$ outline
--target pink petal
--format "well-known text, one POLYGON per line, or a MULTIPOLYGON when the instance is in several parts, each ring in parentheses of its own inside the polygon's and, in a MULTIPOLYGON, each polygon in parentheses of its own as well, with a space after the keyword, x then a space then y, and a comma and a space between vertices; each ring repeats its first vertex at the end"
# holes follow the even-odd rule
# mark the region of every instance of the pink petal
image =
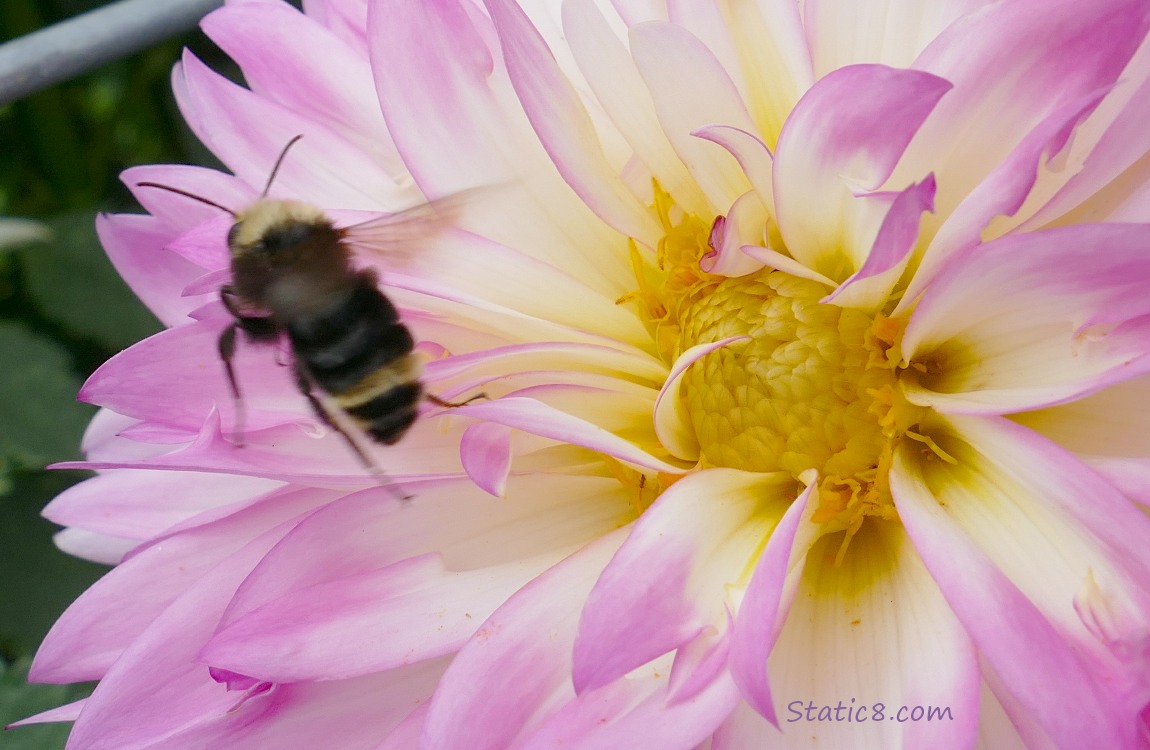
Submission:
POLYGON ((306 14, 328 28, 346 43, 366 54, 368 45, 365 36, 367 21, 368 4, 366 0, 303 0, 303 6, 306 14))
POLYGON ((53 535, 53 542, 58 549, 66 554, 106 565, 117 565, 139 544, 139 540, 135 539, 111 536, 78 528, 66 528, 53 535))
POLYGON ((1004 747, 1013 750, 1058 750, 1059 746, 1047 733, 1036 717, 1029 712, 1028 707, 1019 703, 1004 687, 996 672, 983 662, 983 675, 984 683, 982 704, 980 708, 980 735, 977 750, 999 750, 1004 747))
POLYGON ((165 530, 201 512, 243 501, 270 491, 278 485, 267 480, 223 475, 204 475, 191 482, 185 473, 127 471, 109 472, 92 478, 70 488, 53 499, 43 510, 44 517, 60 525, 79 527, 111 535, 141 540, 153 538, 165 530), (164 497, 164 503, 156 503, 156 497, 164 497))
POLYGON ((213 567, 159 614, 110 667, 86 704, 70 735, 70 744, 76 747, 101 747, 129 750, 153 747, 172 732, 172 728, 224 714, 236 704, 236 698, 210 678, 206 668, 195 661, 196 650, 210 635, 220 614, 247 573, 290 526, 290 522, 257 537, 213 567))
POLYGON ((18 727, 44 723, 67 722, 76 721, 88 698, 84 698, 79 700, 37 713, 24 719, 13 722, 3 727, 5 731, 18 727))
POLYGON ((958 18, 988 4, 990 0, 935 0, 926 4, 913 0, 813 0, 803 5, 805 25, 817 76, 821 76, 835 69, 858 63, 880 63, 896 67, 909 67, 925 45, 936 37, 958 18))
POLYGON ((468 227, 571 272, 613 300, 630 290, 624 286, 627 275, 625 239, 599 219, 562 180, 535 137, 503 69, 489 46, 499 43, 490 20, 469 2, 411 3, 404 0, 382 0, 370 6, 369 29, 377 91, 391 133, 417 184, 429 198, 439 198, 470 188, 484 188, 493 193, 483 212, 472 211, 468 227), (524 216, 524 221, 508 222, 499 218, 508 215, 524 216))
POLYGON ((181 67, 177 68, 173 84, 181 110, 193 131, 240 179, 253 186, 264 186, 275 162, 287 143, 298 134, 304 136, 281 165, 272 190, 273 196, 290 197, 343 208, 370 210, 397 206, 392 180, 380 166, 364 158, 360 148, 320 122, 255 94, 224 79, 190 54, 185 54, 181 67))
POLYGON ((754 132, 755 126, 738 91, 720 62, 699 39, 680 27, 670 23, 652 22, 631 29, 631 50, 639 71, 650 91, 661 126, 673 147, 714 207, 723 209, 750 188, 750 184, 730 154, 691 135, 701 128, 716 124, 727 125, 754 132))
POLYGON ((558 558, 554 556, 462 572, 449 571, 438 554, 428 554, 347 578, 294 591, 230 622, 214 636, 200 653, 200 659, 213 667, 275 683, 354 678, 454 652, 503 601, 558 558))
POLYGON ((1059 746, 1135 748, 1134 711, 1089 668, 1085 657, 965 533, 939 501, 937 493, 909 449, 899 449, 891 475, 891 486, 899 513, 908 534, 959 620, 1011 695, 1059 746))
MULTIPOLYGON (((54 468, 83 469, 159 469, 233 474, 296 482, 302 484, 360 488, 380 484, 380 478, 368 471, 338 433, 322 427, 309 432, 300 426, 291 424, 245 433, 245 441, 241 447, 224 436, 217 411, 212 410, 197 433, 188 432, 182 446, 172 451, 169 446, 140 443, 147 448, 146 455, 113 456, 106 459, 57 463, 54 468)), ((435 419, 419 419, 397 446, 383 446, 365 441, 360 444, 376 466, 394 481, 424 479, 462 475, 452 437, 445 438, 435 419)), ((134 441, 122 440, 133 445, 134 441)))
POLYGON ((725 585, 738 583, 754 552, 784 512, 793 480, 781 475, 763 475, 724 469, 713 469, 689 475, 664 492, 636 524, 628 540, 611 561, 591 593, 584 610, 575 646, 573 675, 576 691, 582 694, 612 682, 628 672, 694 639, 702 629, 724 619, 725 585))
POLYGON ((836 288, 839 284, 833 280, 809 268, 793 258, 780 252, 763 247, 749 245, 745 245, 739 249, 751 258, 766 267, 784 271, 794 276, 811 280, 823 284, 831 289, 836 288))
POLYGON ((216 667, 263 679, 328 679, 396 665, 456 648, 505 598, 561 555, 622 524, 632 514, 630 493, 613 479, 541 475, 510 478, 505 498, 497 502, 464 479, 414 487, 415 501, 401 501, 380 487, 347 496, 306 520, 269 554, 248 579, 230 607, 219 634, 204 652, 204 659, 216 667))
POLYGON ((722 629, 711 626, 703 629, 693 640, 682 646, 676 651, 667 692, 668 705, 672 705, 693 699, 719 679, 726 678, 731 648, 731 623, 730 616, 722 629))
POLYGON ((201 303, 180 297, 181 290, 192 280, 203 274, 203 270, 165 249, 175 237, 174 233, 153 218, 144 216, 99 214, 96 220, 96 228, 101 242, 117 271, 150 310, 166 325, 178 325, 187 321, 188 314, 201 303))
POLYGON ((1029 231, 1045 225, 1070 212, 1083 216, 1100 215, 1111 221, 1144 221, 1140 218, 1125 218, 1100 212, 1098 207, 1117 202, 1136 201, 1137 190, 1131 190, 1130 186, 1144 180, 1130 178, 1145 171, 1139 163, 1141 158, 1150 148, 1150 134, 1143 125, 1150 113, 1150 47, 1144 39, 1142 45, 1123 72, 1120 82, 1113 88, 1099 107, 1076 132, 1072 152, 1077 158, 1070 163, 1081 168, 1056 185, 1058 189, 1054 195, 1045 194, 1046 202, 1020 226, 1023 231, 1029 231))
MULTIPOLYGON (((153 182, 207 198, 235 212, 254 202, 258 192, 232 175, 206 168, 187 165, 169 165, 159 164, 132 167, 121 173, 120 179, 142 206, 165 225, 181 233, 188 231, 205 222, 221 217, 220 209, 171 192, 152 187, 140 187, 140 182, 153 182)), ((226 265, 227 253, 224 247, 222 254, 226 265)), ((209 268, 217 267, 217 263, 203 266, 209 268)))
POLYGON ((876 190, 887 180, 910 140, 951 85, 945 80, 921 71, 897 70, 876 65, 857 65, 831 72, 810 89, 787 119, 775 151, 774 174, 775 211, 780 231, 790 254, 810 268, 836 280, 843 279, 861 266, 867 248, 843 247, 857 206, 856 189, 876 190))
POLYGON ((791 505, 773 531, 756 566, 738 611, 731 647, 731 674, 745 699, 772 724, 779 726, 775 712, 766 668, 767 660, 786 619, 795 590, 796 578, 786 587, 787 580, 792 571, 801 571, 815 528, 809 521, 814 507, 810 502, 813 483, 791 505), (804 538, 796 548, 794 544, 801 519, 808 521, 803 526, 804 538))
POLYGON ((612 0, 612 4, 619 15, 629 28, 647 21, 664 21, 668 19, 665 0, 612 0))
POLYGON ((278 750, 308 750, 330 746, 336 737, 340 749, 373 750, 383 738, 402 725, 411 704, 429 698, 445 666, 444 659, 348 680, 277 685, 244 701, 236 708, 206 715, 192 726, 164 739, 161 746, 166 749, 181 750, 199 748, 274 748, 278 750))
POLYGON ((81 441, 81 452, 91 458, 98 459, 136 458, 153 455, 157 452, 156 446, 143 446, 121 438, 121 432, 139 424, 138 421, 107 409, 100 408, 89 424, 81 441))
POLYGON ((928 175, 924 180, 905 189, 897 195, 885 217, 863 265, 830 295, 820 301, 867 310, 879 310, 886 301, 905 268, 917 243, 921 213, 933 211, 935 184, 933 175, 928 175))
POLYGON ((764 205, 772 211, 774 206, 773 183, 773 158, 771 152, 759 137, 753 133, 727 125, 710 125, 692 132, 697 137, 711 141, 728 150, 737 161, 764 205))
POLYGON ((497 750, 511 745, 551 710, 574 697, 570 683, 571 653, 584 600, 609 559, 624 539, 625 529, 604 536, 548 570, 514 594, 481 627, 457 655, 435 694, 425 725, 423 739, 425 750, 442 750, 466 745, 473 750, 497 750))
POLYGON ((656 672, 647 676, 631 679, 622 679, 578 697, 550 716, 540 729, 515 746, 516 750, 550 747, 583 750, 614 750, 630 746, 639 738, 650 746, 668 750, 694 750, 707 739, 738 702, 738 692, 727 674, 722 671, 691 699, 678 702, 671 701, 668 681, 662 673, 656 672))
POLYGON ((491 148, 493 134, 503 130, 506 117, 488 87, 487 78, 495 65, 490 51, 464 8, 457 2, 411 3, 406 0, 391 0, 370 4, 367 27, 376 87, 383 114, 398 149, 420 188, 432 199, 478 185, 496 184, 509 175, 500 155, 491 148))
POLYGON ((1095 91, 1056 110, 1029 133, 1009 155, 967 195, 944 222, 929 246, 896 312, 907 309, 947 260, 959 251, 979 244, 983 233, 992 220, 999 216, 1013 216, 1018 212, 1035 184, 1042 161, 1053 159, 1064 147, 1076 127, 1097 105, 1104 93, 1095 91))
POLYGON ((906 388, 910 400, 949 413, 1002 413, 1037 408, 1069 401, 1143 372, 1150 366, 1144 329, 1150 309, 1150 297, 1144 293, 1144 280, 1150 277, 1150 226, 1118 225, 1080 225, 1002 238, 964 254, 941 273, 917 306, 903 338, 903 355, 910 360, 946 362, 942 375, 926 375, 906 388))
POLYGON ((621 233, 652 247, 662 233, 647 209, 626 187, 603 153, 595 127, 570 83, 560 70, 542 38, 521 9, 505 0, 484 0, 501 41, 508 74, 534 130, 564 179, 596 214, 621 233))
POLYGON ((955 468, 935 467, 931 475, 933 492, 957 507, 952 513, 953 521, 980 544, 997 565, 1054 621, 1061 623, 1066 632, 1087 642, 1097 638, 1108 648, 1117 646, 1106 641, 1145 638, 1136 629, 1119 638, 1116 633, 1101 637, 1083 617, 1082 605, 1102 594, 1119 610, 1124 610, 1137 621, 1150 621, 1150 592, 1146 592, 1145 581, 1150 578, 1150 549, 1140 541, 1150 535, 1150 520, 1124 496, 1063 449, 1012 421, 1000 418, 953 417, 950 426, 937 431, 959 461, 955 468), (1033 560, 1046 559, 1041 572, 1033 569, 1033 560), (982 501, 977 505, 970 502, 971 493, 982 501))
POLYGON ((595 4, 566 2, 562 6, 562 17, 568 45, 596 100, 603 108, 639 160, 684 210, 702 215, 714 210, 676 153, 661 126, 651 97, 627 48, 623 42, 624 32, 614 29, 595 4))
MULTIPOLYGON (((223 320, 198 322, 163 331, 114 356, 92 375, 80 392, 79 399, 111 408, 122 414, 191 430, 197 430, 212 408, 219 408, 228 427, 235 423, 234 403, 217 347, 223 320)), ((307 403, 300 394, 288 367, 277 365, 275 347, 254 346, 241 338, 233 362, 244 400, 247 430, 254 430, 309 418, 307 403)))
POLYGON ((496 497, 502 497, 505 491, 507 478, 511 467, 511 442, 512 430, 502 425, 491 423, 477 423, 466 428, 460 443, 460 455, 463 466, 469 477, 483 490, 496 497))
POLYGON ((699 267, 704 271, 732 276, 746 275, 760 269, 763 265, 741 250, 744 246, 766 244, 770 218, 767 208, 755 191, 749 191, 734 202, 726 216, 719 216, 713 226, 709 244, 712 249, 700 259, 699 267))
MULTIPOLYGON (((207 289, 195 289, 205 283, 202 276, 198 277, 180 292, 183 297, 217 291, 230 277, 230 254, 227 242, 227 235, 234 223, 234 219, 230 216, 217 212, 212 218, 198 224, 170 241, 166 247, 169 251, 203 269, 208 269, 218 276, 220 282, 207 289)), ((197 304, 204 304, 203 300, 197 300, 197 304)))
POLYGON ((406 171, 393 145, 376 101, 362 94, 374 89, 371 69, 363 49, 353 48, 309 18, 281 4, 243 4, 228 6, 207 16, 202 23, 203 31, 239 65, 250 90, 328 126, 356 143, 398 181, 406 171))
POLYGON ((975 745, 975 750, 1030 750, 1041 747, 1054 750, 1047 737, 1041 739, 1048 744, 1042 745, 1036 736, 1032 742, 1024 742, 1001 701, 994 694, 984 679, 981 692, 981 701, 978 711, 978 740, 975 745))
POLYGON ((682 469, 649 453, 633 443, 585 420, 566 413, 535 399, 522 397, 506 397, 489 402, 476 402, 454 410, 455 414, 494 422, 542 436, 590 448, 639 466, 671 473, 681 473, 682 469))
POLYGON ((938 216, 945 217, 1046 118, 1060 108, 1113 85, 1146 33, 1150 10, 1141 0, 1024 0, 1019 2, 993 3, 956 21, 931 41, 913 65, 954 83, 954 91, 942 102, 911 143, 895 177, 904 184, 932 170, 939 178, 938 216))
POLYGON ((1145 504, 1150 504, 1150 433, 1146 429, 1141 405, 1150 401, 1150 376, 1141 376, 1120 383, 1081 399, 1046 409, 1014 415, 1013 420, 1034 430, 1073 452, 1082 460, 1108 479, 1125 494, 1145 504))
POLYGON ((75 682, 101 678, 113 664, 164 610, 217 565, 249 540, 334 499, 338 494, 327 490, 299 489, 270 493, 265 502, 258 503, 219 520, 172 535, 161 536, 141 548, 81 595, 62 615, 45 638, 32 664, 31 678, 43 682, 75 682))
POLYGON ((373 750, 407 750, 411 748, 418 747, 430 705, 428 702, 423 702, 418 707, 411 711, 397 727, 390 732, 385 740, 373 750))

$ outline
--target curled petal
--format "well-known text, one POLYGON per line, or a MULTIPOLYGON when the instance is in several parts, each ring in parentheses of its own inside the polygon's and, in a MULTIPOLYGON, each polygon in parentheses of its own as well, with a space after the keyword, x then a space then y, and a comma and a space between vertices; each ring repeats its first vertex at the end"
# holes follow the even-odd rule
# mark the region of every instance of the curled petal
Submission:
POLYGON ((583 446, 606 453, 623 461, 658 471, 681 473, 683 469, 651 454, 640 447, 592 423, 559 410, 535 399, 520 396, 503 398, 490 402, 477 402, 455 410, 456 414, 484 419, 535 434, 583 446))
POLYGON ((495 497, 500 497, 504 494, 508 474, 511 467, 511 440, 512 430, 506 426, 492 423, 481 423, 472 425, 465 430, 460 443, 460 455, 463 466, 469 477, 480 487, 495 497))
POLYGON ((655 430, 661 442, 676 457, 686 460, 698 459, 699 448, 685 405, 679 394, 679 387, 688 369, 696 362, 713 351, 743 341, 750 340, 748 336, 736 336, 705 344, 696 345, 683 352, 675 362, 667 379, 656 400, 654 414, 655 430))

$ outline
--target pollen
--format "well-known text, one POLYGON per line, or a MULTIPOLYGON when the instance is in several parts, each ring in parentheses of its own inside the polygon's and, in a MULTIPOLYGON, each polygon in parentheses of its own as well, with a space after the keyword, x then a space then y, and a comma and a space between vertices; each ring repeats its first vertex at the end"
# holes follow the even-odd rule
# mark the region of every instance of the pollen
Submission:
POLYGON ((844 532, 838 560, 868 517, 897 520, 887 480, 896 445, 903 439, 916 440, 944 460, 954 460, 915 429, 924 411, 904 399, 898 380, 906 366, 898 349, 906 320, 820 302, 830 291, 823 284, 768 268, 740 278, 710 275, 700 269, 699 260, 708 250, 708 224, 688 216, 679 216, 655 200, 666 234, 652 265, 632 252, 640 289, 626 300, 638 302, 660 352, 670 362, 692 346, 745 336, 740 344, 717 349, 690 365, 678 391, 699 445, 699 468, 725 467, 758 472, 787 472, 799 485, 817 473, 817 508, 812 521, 823 525, 825 533, 844 532))

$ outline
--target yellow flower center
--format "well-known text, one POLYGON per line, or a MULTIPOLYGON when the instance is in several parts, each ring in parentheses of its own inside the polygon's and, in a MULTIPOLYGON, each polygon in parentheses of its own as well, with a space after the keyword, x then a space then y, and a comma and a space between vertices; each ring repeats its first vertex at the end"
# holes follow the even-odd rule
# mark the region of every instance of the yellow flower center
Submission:
POLYGON ((743 335, 750 338, 711 352, 693 364, 685 374, 679 392, 699 444, 701 467, 727 467, 759 472, 785 472, 804 484, 817 475, 818 507, 813 520, 824 525, 826 532, 846 531, 838 559, 868 515, 894 520, 897 516, 886 480, 896 444, 904 438, 919 441, 942 460, 951 459, 927 437, 914 431, 924 412, 904 399, 898 382, 903 367, 898 349, 905 321, 819 302, 830 292, 823 284, 771 269, 731 278, 701 272, 698 261, 708 250, 709 226, 695 217, 677 215, 658 190, 656 204, 666 232, 654 264, 644 263, 635 249, 632 255, 640 290, 624 299, 637 301, 661 353, 669 362, 691 347, 743 335))

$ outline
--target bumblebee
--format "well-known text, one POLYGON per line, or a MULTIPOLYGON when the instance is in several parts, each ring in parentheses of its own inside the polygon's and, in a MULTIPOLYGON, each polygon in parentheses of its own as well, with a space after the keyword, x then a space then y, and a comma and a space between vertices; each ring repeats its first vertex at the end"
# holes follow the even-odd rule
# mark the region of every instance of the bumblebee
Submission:
POLYGON ((329 404, 355 422, 371 439, 390 446, 401 439, 417 418, 419 404, 423 398, 445 407, 460 406, 426 393, 420 380, 423 362, 413 354, 414 340, 392 303, 380 289, 374 271, 353 267, 351 245, 373 242, 382 253, 389 242, 397 244, 427 236, 443 223, 442 204, 429 203, 346 228, 337 228, 323 210, 309 203, 265 197, 287 152, 302 136, 295 136, 280 153, 261 198, 238 213, 202 197, 156 183, 142 182, 138 185, 165 189, 219 208, 236 218, 228 234, 232 282, 219 289, 222 302, 235 321, 220 334, 217 347, 237 406, 242 402, 233 362, 238 331, 254 343, 273 343, 288 338, 297 386, 319 418, 342 436, 366 467, 378 471, 356 441, 344 430, 329 404), (327 403, 316 394, 317 389, 328 395, 327 403))

